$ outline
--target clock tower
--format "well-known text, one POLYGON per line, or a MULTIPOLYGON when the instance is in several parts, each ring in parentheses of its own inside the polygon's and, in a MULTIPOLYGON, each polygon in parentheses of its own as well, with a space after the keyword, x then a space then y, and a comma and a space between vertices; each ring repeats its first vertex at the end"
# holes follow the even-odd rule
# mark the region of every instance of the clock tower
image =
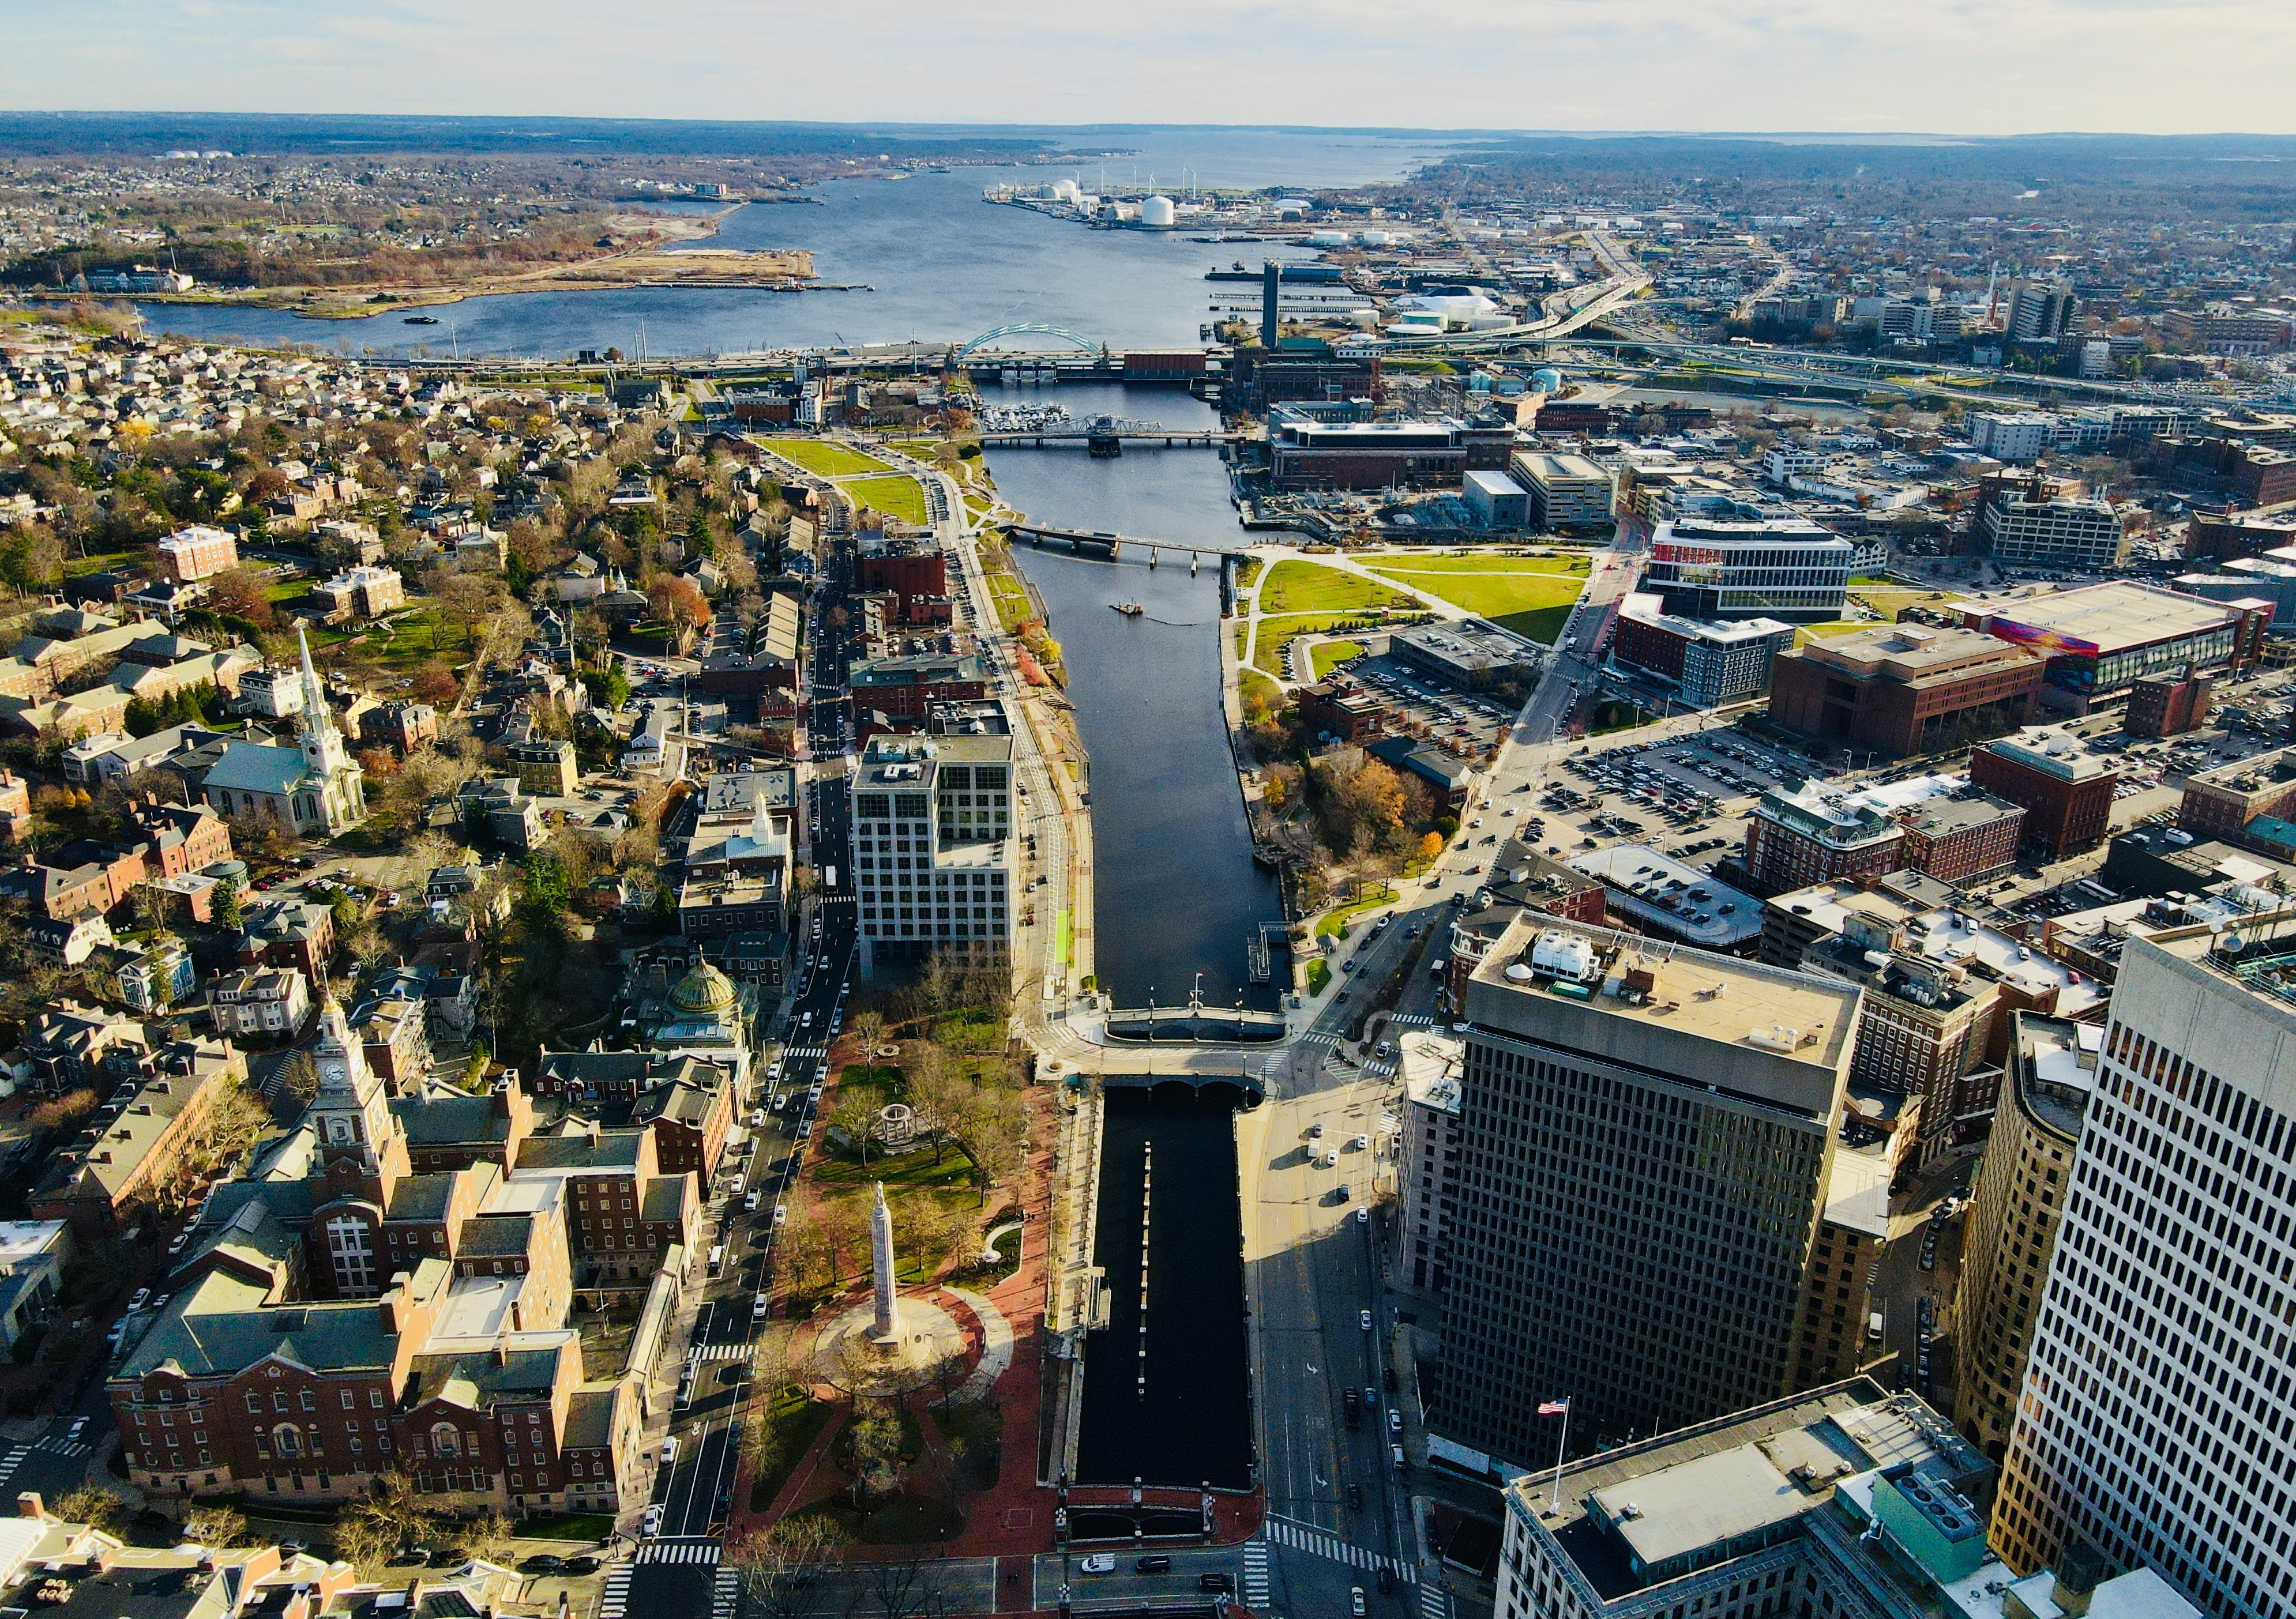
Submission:
POLYGON ((362 1042, 350 1031, 346 1016, 330 987, 323 1004, 312 1053, 316 1071, 316 1089, 307 1115, 318 1136, 320 1159, 332 1173, 339 1164, 359 1174, 378 1175, 394 1157, 403 1165, 405 1154, 398 1120, 390 1110, 388 1088, 365 1061, 362 1042))

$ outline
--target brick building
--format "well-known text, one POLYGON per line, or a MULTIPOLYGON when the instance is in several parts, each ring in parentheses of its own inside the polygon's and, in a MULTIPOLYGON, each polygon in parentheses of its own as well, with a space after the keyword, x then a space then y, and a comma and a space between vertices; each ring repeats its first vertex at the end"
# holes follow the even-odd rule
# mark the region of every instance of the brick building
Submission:
POLYGON ((986 671, 978 656, 969 653, 925 653, 890 657, 852 665, 848 677, 857 710, 874 709, 895 720, 922 721, 929 707, 937 703, 980 699, 990 694, 986 671))
POLYGON ((2022 834, 2025 809, 1972 786, 1911 806, 1898 814, 1904 831, 1903 866, 1947 883, 1962 886, 1997 874, 2013 864, 2022 834))
POLYGON ((210 527, 193 525, 168 535, 156 544, 161 576, 176 582, 193 582, 238 565, 235 537, 229 532, 210 527))
POLYGON ((1970 756, 1970 780, 1982 789, 2026 811, 2021 829, 2021 849, 2040 861, 2056 861, 2098 846, 2106 837, 2118 775, 2073 736, 2052 728, 2035 728, 1974 748, 1970 756))
POLYGON ((2188 666, 2184 671, 2143 676, 2131 686, 2124 721, 2125 728, 2131 735, 2161 738, 2183 734, 2205 725, 2211 703, 2212 682, 2210 677, 2194 673, 2188 666))
POLYGON ((863 593, 885 592, 894 598, 896 621, 907 626, 947 621, 948 593, 947 555, 931 542, 885 541, 864 547, 857 557, 857 588, 863 593))
POLYGON ((2178 827, 2197 836, 2238 838, 2251 822, 2266 815, 2282 820, 2296 819, 2296 750, 2284 748, 2193 774, 2187 779, 2178 814, 2178 827))
POLYGON ((154 1047, 137 1032, 108 1053, 104 1067, 116 1078, 134 1078, 136 1089, 115 1116, 98 1117, 83 1135, 53 1155, 28 1199, 32 1218, 68 1222, 80 1243, 99 1244, 120 1234, 129 1222, 127 1212, 176 1187, 200 1126, 226 1086, 245 1075, 244 1059, 226 1040, 186 1039, 154 1047))
POLYGON ((1312 734, 1327 733, 1342 743, 1355 745, 1386 733, 1390 714, 1384 703, 1353 682, 1337 675, 1300 690, 1295 694, 1300 720, 1312 734))
POLYGON ((1901 624, 1816 639, 1803 647, 1778 653, 1770 671, 1770 717, 1787 729, 1859 751, 1871 750, 1897 757, 1955 748, 2027 724, 2046 669, 2043 658, 1988 634, 1901 624))
POLYGON ((1611 662, 1666 682, 1678 692, 1682 700, 1695 707, 1710 707, 1759 697, 1771 684, 1774 658, 1792 647, 1796 633, 1792 626, 1766 617, 1734 621, 1697 620, 1667 613, 1658 594, 1636 592, 1622 601, 1610 649, 1611 662))
POLYGON ((1748 815, 1743 864, 1752 884, 1763 893, 1775 893, 1861 875, 1886 873, 1901 865, 1904 830, 1883 811, 1849 796, 1805 782, 1775 787, 1766 791, 1748 815))
POLYGON ((665 1175, 693 1173, 705 1195, 713 1184, 733 1122, 735 1087, 726 1069, 685 1058, 678 1061, 671 1076, 653 1083, 638 1098, 632 1117, 652 1135, 659 1170, 665 1175))

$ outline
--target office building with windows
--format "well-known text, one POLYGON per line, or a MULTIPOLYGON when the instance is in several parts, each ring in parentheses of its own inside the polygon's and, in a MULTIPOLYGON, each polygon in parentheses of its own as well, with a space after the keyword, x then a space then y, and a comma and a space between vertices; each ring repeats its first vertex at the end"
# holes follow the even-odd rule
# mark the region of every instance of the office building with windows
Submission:
POLYGON ((1459 1124, 1462 1146, 1446 1303, 1444 1376, 1427 1419, 1438 1460, 1479 1476, 1525 1470, 1555 1444, 1536 1406, 1564 1394, 1574 1401, 1573 1444, 1584 1451, 1711 1419, 1776 1396, 1789 1384, 1809 1258, 1828 1191, 1839 1114, 1862 993, 1859 987, 1527 912, 1516 919, 1468 978, 1459 1124))
POLYGON ((1658 527, 1643 587, 1659 596, 1665 613, 1702 620, 1767 617, 1795 625, 1841 618, 1856 550, 1850 542, 1800 518, 1734 519, 1683 517, 1658 527))
POLYGON ((1002 959, 1009 953, 1019 893, 1013 837, 1013 744, 1008 722, 1000 708, 991 719, 974 713, 982 705, 968 703, 963 725, 943 730, 930 724, 926 735, 883 735, 872 739, 856 778, 854 791, 854 890, 858 900, 863 973, 873 974, 879 961, 919 960, 941 952, 958 957, 1002 959))
POLYGON ((2290 1532, 2296 1445, 2287 1418, 2296 1354, 2287 1321, 2296 1311, 2296 914, 2282 909, 2228 928, 2207 923, 2132 930, 2121 956, 2017 1404, 1991 1534, 2005 1561, 2020 1571, 2040 1567, 2087 1541, 2118 1565, 2149 1564, 2184 1597, 2218 1619, 2263 1619, 2296 1611, 2296 1540, 2290 1532))

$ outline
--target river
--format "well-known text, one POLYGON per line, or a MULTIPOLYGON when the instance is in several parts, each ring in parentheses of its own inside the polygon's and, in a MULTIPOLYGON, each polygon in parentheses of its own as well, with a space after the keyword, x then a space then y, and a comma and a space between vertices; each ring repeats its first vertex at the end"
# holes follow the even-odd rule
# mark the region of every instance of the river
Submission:
MULTIPOLYGON (((1095 973, 1120 1007, 1184 1002, 1200 971, 1207 1003, 1274 1006, 1275 987, 1246 982, 1245 941, 1261 922, 1283 920, 1276 883, 1250 862, 1251 843, 1220 708, 1218 570, 1208 561, 1193 578, 1185 560, 1103 561, 1018 544, 1015 559, 1046 600, 1051 634, 1062 643, 1090 770, 1095 857, 1095 973), (1111 610, 1113 601, 1138 601, 1147 611, 1129 619, 1111 610)), ((1216 450, 1135 451, 1118 460, 1093 460, 1078 450, 994 451, 990 460, 1000 494, 1016 508, 1048 524, 1233 547, 1243 537, 1227 498, 1226 470, 1216 450)), ((1179 426, 1217 425, 1211 410, 1180 390, 1074 386, 1051 391, 1078 417, 1102 411, 1179 426)), ((987 403, 1024 394, 989 388, 987 403)))
MULTIPOLYGON (((610 346, 657 357, 908 341, 960 342, 998 326, 1028 322, 1056 325, 1116 347, 1194 346, 1209 313, 1203 271, 1242 257, 1255 264, 1269 252, 1253 244, 1213 245, 1189 240, 1190 233, 1098 230, 981 200, 985 186, 1081 176, 1087 187, 1152 176, 1177 188, 1185 169, 1204 185, 1338 184, 1391 177, 1442 154, 1443 142, 1374 136, 1288 135, 1266 131, 1152 130, 1109 133, 1109 143, 1139 146, 1137 155, 1032 168, 979 168, 824 184, 808 192, 816 201, 741 207, 705 246, 809 249, 822 282, 872 287, 867 292, 775 292, 755 289, 649 289, 509 294, 474 298, 429 310, 439 326, 407 327, 400 312, 345 321, 309 321, 285 311, 180 305, 142 305, 155 329, 207 339, 311 344, 351 354, 499 356, 561 359, 610 346)), ((1301 249, 1282 249, 1275 258, 1312 258, 1301 249)))

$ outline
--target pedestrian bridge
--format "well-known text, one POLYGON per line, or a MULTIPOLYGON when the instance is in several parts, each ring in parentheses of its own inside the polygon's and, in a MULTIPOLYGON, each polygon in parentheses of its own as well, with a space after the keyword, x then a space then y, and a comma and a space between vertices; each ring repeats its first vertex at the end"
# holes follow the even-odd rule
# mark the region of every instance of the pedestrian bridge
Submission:
POLYGON ((1107 1037, 1111 1043, 1152 1045, 1233 1044, 1272 1044, 1284 1040, 1288 1026, 1282 1012, 1186 1005, 1110 1010, 1103 1018, 1107 1037))

